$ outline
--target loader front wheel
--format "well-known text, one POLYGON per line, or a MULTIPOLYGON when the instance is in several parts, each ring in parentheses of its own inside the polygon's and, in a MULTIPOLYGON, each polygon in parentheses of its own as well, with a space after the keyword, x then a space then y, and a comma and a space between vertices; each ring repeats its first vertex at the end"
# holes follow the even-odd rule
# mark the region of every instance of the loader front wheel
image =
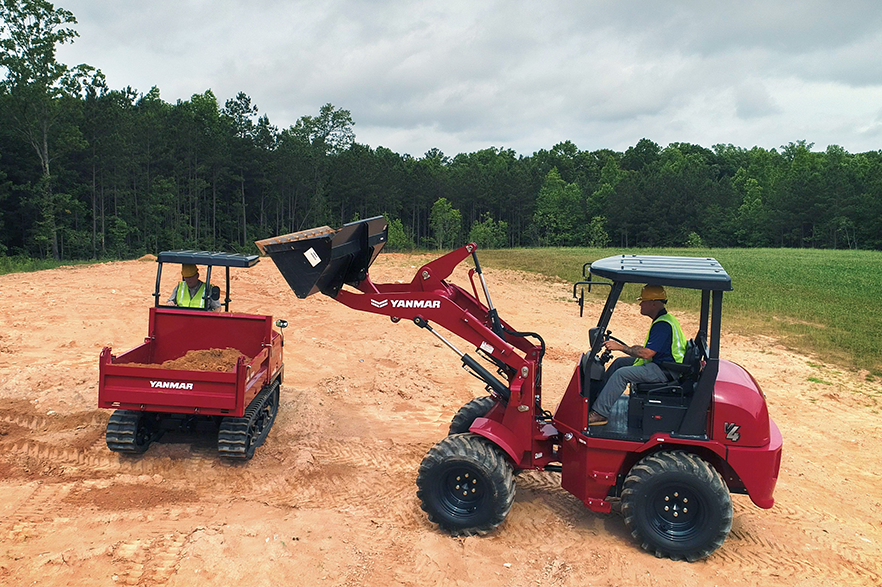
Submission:
POLYGON ((449 428, 448 435, 468 432, 472 424, 476 418, 483 417, 490 411, 497 402, 497 400, 491 396, 483 396, 471 400, 462 407, 453 418, 449 428))
POLYGON ((692 562, 708 557, 723 544, 731 528, 733 515, 732 502, 727 488, 718 472, 700 457, 681 451, 659 452, 645 457, 632 468, 624 482, 621 499, 625 524, 642 547, 657 556, 692 562))
POLYGON ((418 497, 421 501, 421 507, 428 515, 430 521, 438 524, 440 528, 454 535, 480 535, 490 532, 502 523, 511 509, 515 494, 513 468, 502 451, 486 439, 472 434, 466 433, 448 436, 433 447, 422 461, 417 478, 418 497))

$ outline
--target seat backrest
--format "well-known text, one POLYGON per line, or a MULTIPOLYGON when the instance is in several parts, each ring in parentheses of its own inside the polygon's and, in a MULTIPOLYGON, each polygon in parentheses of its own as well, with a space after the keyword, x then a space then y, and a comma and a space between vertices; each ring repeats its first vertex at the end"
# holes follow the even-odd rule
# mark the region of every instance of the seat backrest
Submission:
POLYGON ((688 378, 697 379, 697 376, 701 368, 701 350, 694 340, 688 340, 686 346, 682 363, 687 369, 681 374, 680 378, 681 381, 688 378))

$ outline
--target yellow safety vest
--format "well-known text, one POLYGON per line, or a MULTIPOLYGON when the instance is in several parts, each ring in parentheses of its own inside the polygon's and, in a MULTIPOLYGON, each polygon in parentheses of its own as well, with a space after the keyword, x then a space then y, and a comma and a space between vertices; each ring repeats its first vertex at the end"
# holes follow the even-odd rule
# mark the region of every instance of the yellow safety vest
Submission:
POLYGON ((176 298, 176 305, 180 307, 205 308, 204 294, 206 285, 204 282, 197 291, 195 295, 191 298, 189 288, 186 283, 187 282, 182 281, 178 284, 176 298))
MULTIPOLYGON (((671 325, 672 333, 672 338, 671 353, 676 363, 682 363, 685 354, 686 342, 685 336, 677 319, 669 313, 665 313, 654 320, 648 332, 643 346, 645 347, 648 342, 652 326, 661 321, 666 322, 671 325)), ((652 359, 643 359, 639 358, 634 361, 634 366, 652 362, 652 359)))

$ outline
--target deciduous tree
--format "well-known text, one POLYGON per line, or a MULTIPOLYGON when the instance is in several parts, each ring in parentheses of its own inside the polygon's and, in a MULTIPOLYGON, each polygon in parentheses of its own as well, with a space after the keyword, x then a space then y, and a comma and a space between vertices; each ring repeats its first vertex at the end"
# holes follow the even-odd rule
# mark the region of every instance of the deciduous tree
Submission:
POLYGON ((5 72, 0 88, 10 99, 5 102, 10 110, 5 115, 17 132, 33 149, 39 160, 42 177, 36 186, 41 216, 37 238, 47 240, 53 258, 59 259, 57 216, 62 207, 53 191, 51 165, 58 143, 76 144, 80 129, 72 124, 60 129, 59 121, 63 119, 64 108, 73 106, 68 99, 80 99, 82 81, 95 71, 90 66, 82 65, 71 68, 56 60, 56 47, 71 42, 78 35, 72 27, 77 22, 73 14, 44 0, 0 0, 0 66, 5 72))

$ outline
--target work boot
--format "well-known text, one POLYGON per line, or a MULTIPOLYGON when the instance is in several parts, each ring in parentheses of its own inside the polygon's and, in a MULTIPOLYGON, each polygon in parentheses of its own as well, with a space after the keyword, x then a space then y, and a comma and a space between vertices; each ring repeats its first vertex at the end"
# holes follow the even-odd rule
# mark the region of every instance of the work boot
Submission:
POLYGON ((608 418, 593 410, 589 413, 588 422, 588 426, 600 426, 604 425, 608 423, 608 418))

